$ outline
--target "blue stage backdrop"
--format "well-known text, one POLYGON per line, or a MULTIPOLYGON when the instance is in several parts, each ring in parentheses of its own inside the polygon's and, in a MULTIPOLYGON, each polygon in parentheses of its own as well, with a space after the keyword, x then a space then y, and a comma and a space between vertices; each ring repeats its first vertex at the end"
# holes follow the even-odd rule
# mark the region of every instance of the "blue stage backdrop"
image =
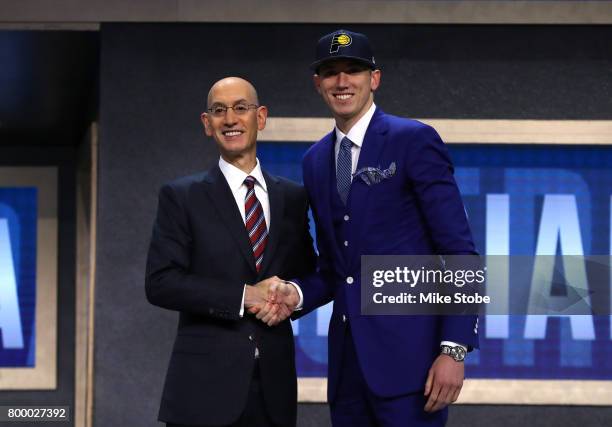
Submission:
MULTIPOLYGON (((461 191, 478 249, 481 254, 509 255, 609 255, 611 243, 612 171, 612 149, 603 146, 485 145, 453 144, 448 146, 455 165, 455 176, 461 191)), ((472 352, 467 359, 467 377, 472 378, 533 379, 612 379, 612 353, 611 316, 546 317, 542 316, 484 316, 480 320, 481 351, 472 352)), ((293 324, 298 360, 298 375, 302 377, 326 377, 327 345, 327 329, 331 308, 329 304, 293 324)), ((310 145, 305 143, 259 143, 259 158, 266 169, 273 173, 301 182, 301 158, 310 145)), ((510 294, 526 291, 512 286, 510 280, 510 294)))
POLYGON ((35 325, 36 301, 37 207, 37 189, 26 187, 12 188, 0 187, 0 368, 17 368, 34 367, 36 334, 35 325))

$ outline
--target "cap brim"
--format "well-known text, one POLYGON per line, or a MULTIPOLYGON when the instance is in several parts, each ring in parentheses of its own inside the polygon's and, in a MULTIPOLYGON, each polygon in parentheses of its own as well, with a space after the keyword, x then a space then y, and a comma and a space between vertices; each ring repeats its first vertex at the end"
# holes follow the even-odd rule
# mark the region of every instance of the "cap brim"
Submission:
POLYGON ((368 65, 371 69, 375 69, 380 68, 376 64, 371 61, 366 60, 360 57, 351 56, 343 55, 337 55, 339 56, 328 57, 318 61, 316 61, 310 64, 310 69, 316 72, 321 65, 327 62, 330 62, 336 60, 345 59, 352 60, 368 65))

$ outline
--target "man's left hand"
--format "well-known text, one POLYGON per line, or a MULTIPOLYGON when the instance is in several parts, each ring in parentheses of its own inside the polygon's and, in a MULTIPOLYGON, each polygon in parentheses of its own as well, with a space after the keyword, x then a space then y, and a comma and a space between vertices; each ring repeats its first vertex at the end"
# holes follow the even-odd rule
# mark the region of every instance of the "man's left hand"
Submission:
POLYGON ((429 371, 424 394, 428 399, 424 408, 425 412, 434 412, 439 410, 456 401, 460 393, 463 384, 464 374, 464 363, 455 361, 451 357, 442 354, 437 357, 429 371))

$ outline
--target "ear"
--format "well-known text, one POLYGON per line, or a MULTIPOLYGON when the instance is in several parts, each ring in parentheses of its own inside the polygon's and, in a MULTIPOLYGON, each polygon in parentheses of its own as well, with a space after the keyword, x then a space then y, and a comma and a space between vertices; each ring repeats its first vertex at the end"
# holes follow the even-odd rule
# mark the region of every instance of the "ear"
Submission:
POLYGON ((318 74, 314 74, 313 77, 313 83, 318 93, 321 94, 321 87, 320 89, 321 82, 321 78, 318 74))
POLYGON ((371 91, 373 92, 377 90, 380 85, 381 73, 382 72, 378 69, 372 71, 371 76, 371 91))
POLYGON ((257 110, 257 120, 258 130, 260 131, 264 129, 266 124, 267 114, 268 116, 268 110, 266 106, 259 106, 257 110))
POLYGON ((212 136, 213 134, 211 126, 209 121, 210 119, 207 113, 202 113, 200 117, 205 130, 205 134, 208 136, 212 136))

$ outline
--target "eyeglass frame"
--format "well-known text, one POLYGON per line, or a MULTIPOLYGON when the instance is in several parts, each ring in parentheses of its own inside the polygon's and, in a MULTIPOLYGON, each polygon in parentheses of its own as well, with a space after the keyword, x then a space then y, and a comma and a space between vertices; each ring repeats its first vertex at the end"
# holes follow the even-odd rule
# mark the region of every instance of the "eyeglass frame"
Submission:
POLYGON ((258 108, 262 106, 255 104, 248 104, 239 102, 231 106, 227 106, 223 104, 217 104, 217 106, 208 108, 207 111, 214 117, 224 117, 227 113, 228 109, 232 109, 236 115, 244 115, 250 110, 258 108), (222 108, 224 112, 217 114, 212 110, 218 108, 222 108), (239 106, 247 106, 246 110, 242 111, 234 109, 239 106))

